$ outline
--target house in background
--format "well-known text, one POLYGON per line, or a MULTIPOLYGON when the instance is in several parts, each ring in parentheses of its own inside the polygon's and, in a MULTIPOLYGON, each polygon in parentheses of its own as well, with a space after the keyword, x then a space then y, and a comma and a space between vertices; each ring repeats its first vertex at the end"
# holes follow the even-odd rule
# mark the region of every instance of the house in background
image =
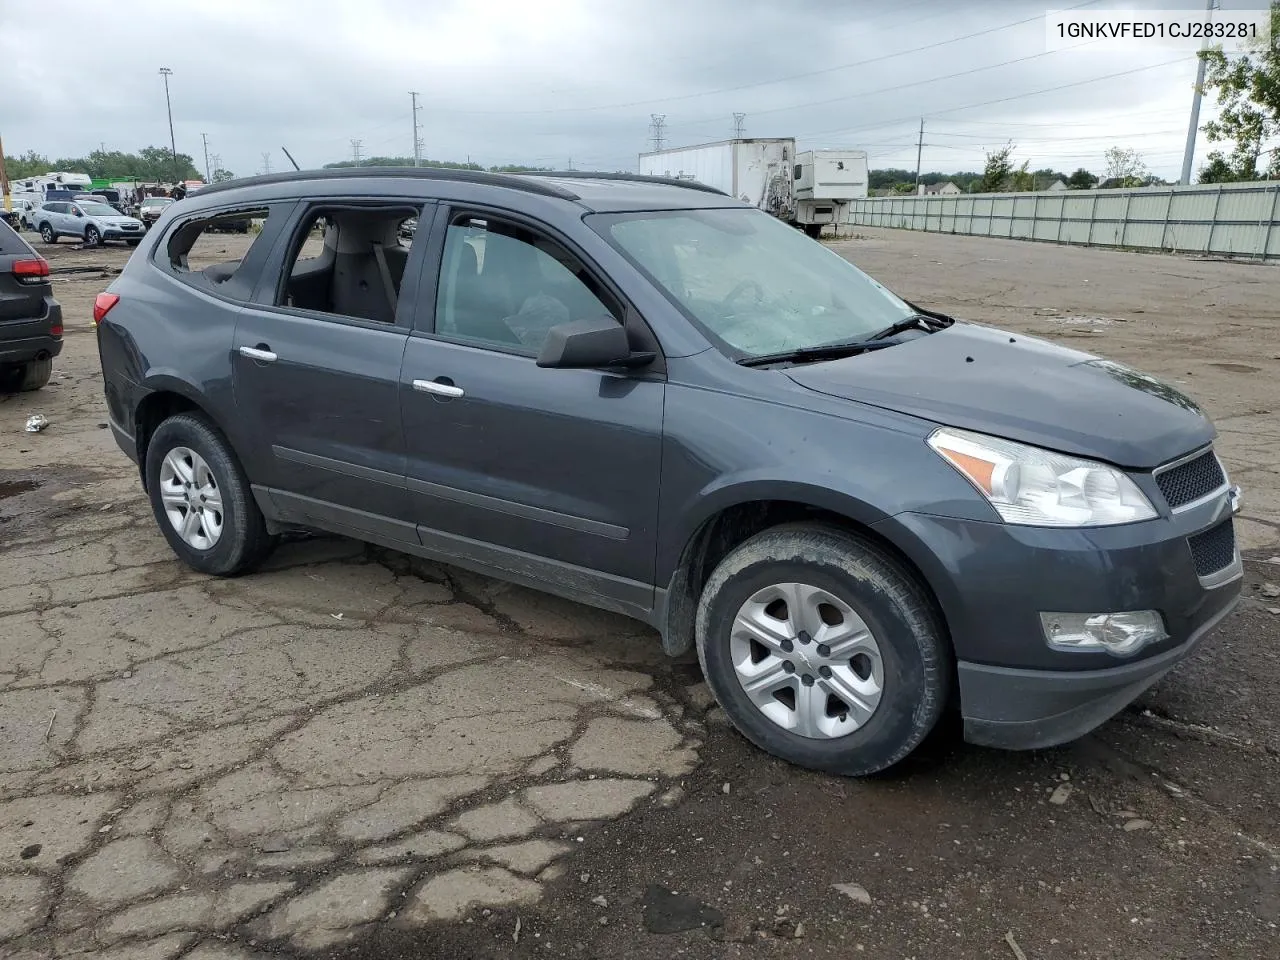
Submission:
POLYGON ((921 184, 918 190, 918 195, 957 195, 962 192, 954 182, 946 181, 947 182, 927 185, 921 184))

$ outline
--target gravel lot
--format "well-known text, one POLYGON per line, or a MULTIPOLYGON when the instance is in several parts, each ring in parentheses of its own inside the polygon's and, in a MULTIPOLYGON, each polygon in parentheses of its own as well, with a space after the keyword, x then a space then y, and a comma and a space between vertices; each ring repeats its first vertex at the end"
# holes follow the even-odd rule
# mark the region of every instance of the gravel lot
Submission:
MULTIPOLYGON (((1201 401, 1219 424, 1221 455, 1244 493, 1247 599, 1198 655, 1095 735, 1060 750, 1013 755, 963 746, 948 724, 904 767, 872 781, 845 781, 798 771, 757 752, 726 727, 693 666, 664 660, 647 628, 603 613, 340 539, 299 540, 280 549, 268 571, 233 581, 208 580, 179 567, 158 533, 133 469, 106 430, 90 304, 130 251, 45 248, 66 313, 67 344, 49 388, 0 401, 0 957, 231 960, 269 956, 390 958, 571 957, 1178 958, 1275 956, 1280 942, 1280 598, 1280 566, 1265 562, 1280 551, 1279 274, 1274 266, 1098 251, 989 239, 867 230, 834 248, 919 304, 1100 353, 1172 380, 1201 401), (41 435, 22 432, 28 414, 52 421, 41 435)), ((245 240, 230 236, 207 255, 223 260, 245 240)))

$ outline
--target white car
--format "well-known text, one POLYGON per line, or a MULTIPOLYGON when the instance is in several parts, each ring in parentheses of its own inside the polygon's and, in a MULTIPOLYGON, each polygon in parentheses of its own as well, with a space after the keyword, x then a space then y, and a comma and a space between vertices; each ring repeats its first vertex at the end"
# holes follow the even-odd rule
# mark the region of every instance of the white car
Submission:
POLYGON ((72 236, 94 247, 108 240, 122 240, 135 247, 146 232, 141 220, 127 216, 103 202, 86 201, 47 201, 32 214, 44 243, 55 244, 60 236, 72 236))

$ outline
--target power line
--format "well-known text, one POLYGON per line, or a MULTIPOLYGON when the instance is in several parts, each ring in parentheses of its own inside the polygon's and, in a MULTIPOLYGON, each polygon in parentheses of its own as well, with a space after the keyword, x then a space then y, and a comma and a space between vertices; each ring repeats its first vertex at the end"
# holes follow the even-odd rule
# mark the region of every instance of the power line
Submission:
MULTIPOLYGON (((930 112, 927 116, 931 119, 949 113, 1009 102, 1126 76, 1185 62, 1183 57, 1064 84, 1059 84, 1026 93, 1008 96, 930 112)), ((864 130, 874 130, 916 119, 909 115, 875 123, 807 133, 797 134, 797 139, 858 132, 864 130)))
MULTIPOLYGON (((1100 41, 1093 40, 1071 46, 1041 51, 1037 53, 944 75, 905 83, 898 83, 877 89, 857 91, 837 97, 814 101, 808 101, 754 111, 755 115, 786 112, 843 102, 849 100, 887 93, 895 93, 901 90, 971 75, 989 70, 1034 60, 1068 50, 1074 50, 1100 41)), ((680 127, 710 122, 716 118, 706 118, 702 120, 674 124, 680 127)))
MULTIPOLYGON (((502 111, 477 111, 456 109, 452 112, 465 112, 471 114, 516 115, 542 115, 587 112, 591 111, 680 102, 701 97, 743 90, 838 72, 940 47, 987 35, 1031 23, 1041 23, 1044 19, 1043 13, 1033 16, 960 36, 888 54, 831 67, 722 88, 675 96, 580 107, 570 107, 536 110, 502 111)), ((1066 12, 1095 4, 1101 0, 1087 0, 1056 12, 1066 12)))

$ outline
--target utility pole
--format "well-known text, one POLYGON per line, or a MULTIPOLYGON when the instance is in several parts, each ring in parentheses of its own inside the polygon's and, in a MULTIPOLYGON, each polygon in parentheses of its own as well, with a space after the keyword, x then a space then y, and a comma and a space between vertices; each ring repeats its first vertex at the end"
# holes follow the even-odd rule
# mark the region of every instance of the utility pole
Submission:
POLYGON ((917 163, 915 177, 915 183, 916 193, 919 194, 919 188, 921 172, 921 165, 924 125, 924 118, 922 117, 920 122, 917 155, 917 163))
POLYGON ((744 125, 746 114, 744 113, 735 112, 733 115, 734 126, 733 139, 743 139, 745 130, 744 125))
MULTIPOLYGON (((1206 66, 1204 58, 1197 53, 1198 66, 1189 122, 1188 131, 1179 183, 1183 185, 1189 185, 1191 174, 1198 128, 1198 124, 1206 66)), ((1214 9, 1218 8, 1218 0, 1206 0, 1206 21, 1210 18, 1214 9)), ((1201 53, 1208 48, 1209 39, 1207 32, 1201 46, 1201 53)))
POLYGON ((414 167, 420 166, 421 158, 421 142, 418 132, 419 128, 418 123, 418 104, 417 99, 420 94, 416 91, 410 91, 412 103, 413 123, 413 145, 414 167))
POLYGON ((665 122, 665 115, 651 114, 651 136, 653 143, 653 148, 655 152, 661 151, 665 142, 664 134, 665 122))
POLYGON ((270 154, 269 151, 261 153, 264 174, 271 174, 270 154))
POLYGON ((160 67, 159 72, 163 77, 166 99, 166 103, 171 140, 171 151, 173 163, 174 181, 175 185, 180 179, 176 150, 176 142, 174 134, 169 86, 169 79, 173 71, 166 67, 160 67))
POLYGON ((206 183, 211 183, 212 181, 209 161, 208 144, 208 137, 207 133, 200 133, 203 141, 204 156, 206 171, 206 183))
POLYGON ((10 194, 10 187, 5 164, 2 141, 0 141, 0 203, 5 211, 10 211, 12 208, 12 202, 10 194))
POLYGON ((362 140, 358 139, 351 139, 350 142, 352 149, 353 160, 357 166, 361 164, 361 152, 362 140))

